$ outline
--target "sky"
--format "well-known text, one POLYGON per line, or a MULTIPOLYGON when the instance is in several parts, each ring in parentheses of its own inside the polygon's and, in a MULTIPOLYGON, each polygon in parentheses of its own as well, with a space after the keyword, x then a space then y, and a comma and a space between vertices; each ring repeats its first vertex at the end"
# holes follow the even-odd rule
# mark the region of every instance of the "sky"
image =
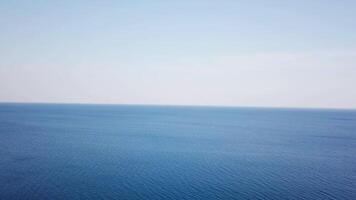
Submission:
POLYGON ((85 0, 70 1, 24 0, 0 0, 0 102, 92 103, 103 104, 145 104, 286 107, 345 108, 356 108, 356 1, 350 0, 279 0, 266 1, 248 0, 182 0, 178 1, 156 0, 99 1, 85 0))

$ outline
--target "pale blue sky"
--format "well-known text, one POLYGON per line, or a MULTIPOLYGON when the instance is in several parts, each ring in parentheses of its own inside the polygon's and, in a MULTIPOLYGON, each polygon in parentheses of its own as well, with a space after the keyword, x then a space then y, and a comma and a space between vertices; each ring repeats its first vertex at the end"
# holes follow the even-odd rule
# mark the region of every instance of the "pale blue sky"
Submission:
POLYGON ((46 1, 0 1, 0 102, 40 102, 160 104, 200 105, 251 106, 310 107, 356 108, 356 1, 319 1, 315 0, 297 1, 249 1, 225 0, 150 1, 46 1))

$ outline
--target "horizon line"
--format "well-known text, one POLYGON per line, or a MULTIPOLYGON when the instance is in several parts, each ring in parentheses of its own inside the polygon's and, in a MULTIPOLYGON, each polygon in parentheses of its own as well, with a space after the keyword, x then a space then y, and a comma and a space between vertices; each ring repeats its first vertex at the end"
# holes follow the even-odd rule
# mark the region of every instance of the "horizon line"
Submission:
POLYGON ((0 101, 0 104, 36 104, 69 105, 83 105, 114 106, 147 106, 168 107, 201 107, 222 108, 251 108, 272 109, 290 109, 311 110, 351 110, 356 111, 356 108, 350 107, 301 107, 275 106, 261 106, 255 105, 257 106, 229 105, 217 105, 209 104, 205 105, 201 104, 151 104, 129 103, 101 103, 79 102, 43 102, 39 101, 31 102, 9 101, 0 101))

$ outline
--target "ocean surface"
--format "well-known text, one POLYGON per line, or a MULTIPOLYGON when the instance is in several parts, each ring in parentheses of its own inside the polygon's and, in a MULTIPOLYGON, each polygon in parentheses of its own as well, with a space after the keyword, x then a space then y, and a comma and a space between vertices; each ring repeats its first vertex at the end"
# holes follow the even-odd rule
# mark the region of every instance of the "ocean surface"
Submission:
POLYGON ((0 108, 0 200, 46 199, 50 200, 65 199, 120 199, 126 200, 195 199, 209 200, 216 199, 248 199, 281 200, 291 199, 326 200, 330 199, 349 200, 356 200, 356 111, 347 110, 297 109, 198 107, 150 106, 30 104, 9 104, 1 103, 0 108))

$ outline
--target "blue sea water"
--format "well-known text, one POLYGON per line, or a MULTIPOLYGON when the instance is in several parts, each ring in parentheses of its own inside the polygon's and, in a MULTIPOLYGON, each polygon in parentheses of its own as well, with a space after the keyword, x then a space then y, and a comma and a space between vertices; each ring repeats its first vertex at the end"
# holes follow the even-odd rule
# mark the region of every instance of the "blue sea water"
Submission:
POLYGON ((126 199, 130 200, 141 199, 153 200, 166 199, 269 199, 273 200, 298 199, 336 199, 349 200, 356 199, 356 111, 348 110, 245 108, 149 106, 96 105, 16 104, 4 104, 0 105, 0 200, 15 199, 126 199))

